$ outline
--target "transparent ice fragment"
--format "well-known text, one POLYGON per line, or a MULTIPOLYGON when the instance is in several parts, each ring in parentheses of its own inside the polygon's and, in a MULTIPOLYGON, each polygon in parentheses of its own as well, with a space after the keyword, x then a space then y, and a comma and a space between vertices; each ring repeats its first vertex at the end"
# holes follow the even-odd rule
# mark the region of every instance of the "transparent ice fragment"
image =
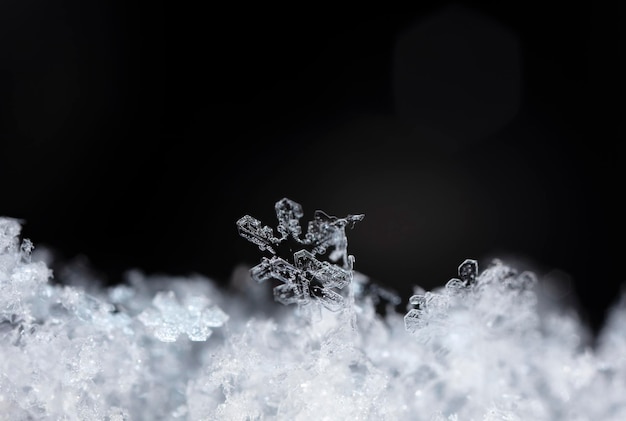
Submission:
POLYGON ((414 333, 418 329, 423 326, 423 322, 421 318, 421 312, 416 309, 410 309, 404 317, 405 327, 408 332, 414 333))
POLYGON ((246 215, 239 219, 237 223, 238 230, 240 235, 258 246, 261 251, 267 250, 274 254, 275 252, 271 245, 279 243, 279 240, 273 236, 273 230, 267 226, 262 226, 260 221, 250 216, 246 215))
POLYGON ((414 295, 409 298, 409 303, 419 308, 424 306, 425 302, 425 296, 423 295, 414 295))
POLYGON ((453 294, 461 293, 466 287, 466 284, 460 279, 456 278, 452 278, 447 282, 445 286, 446 290, 453 294))
POLYGON ((467 259, 458 267, 458 273, 461 280, 465 286, 469 286, 473 284, 478 274, 478 265, 476 260, 471 259, 467 259))
POLYGON ((364 214, 349 215, 343 219, 331 216, 322 211, 318 210, 314 213, 314 219, 308 223, 307 232, 303 238, 301 238, 302 229, 300 223, 303 213, 301 205, 287 198, 283 198, 274 204, 278 221, 277 231, 281 234, 280 238, 274 237, 272 229, 263 225, 260 221, 248 215, 241 218, 236 222, 241 236, 258 245, 263 250, 268 249, 275 255, 274 249, 269 244, 277 244, 289 238, 294 240, 301 245, 310 246, 313 254, 324 254, 331 248, 333 249, 329 256, 330 260, 336 261, 343 257, 343 268, 349 268, 349 258, 347 254, 347 239, 345 233, 345 226, 353 227, 356 222, 360 221, 364 218, 364 214))
POLYGON ((311 295, 315 297, 320 301, 323 306, 332 311, 338 311, 343 307, 344 299, 341 295, 334 291, 330 289, 321 286, 315 285, 310 287, 311 295))
POLYGON ((274 255, 269 258, 264 256, 260 263, 250 270, 251 277, 258 282, 277 280, 282 283, 274 288, 275 300, 284 304, 306 305, 313 301, 332 311, 337 311, 344 306, 344 297, 334 289, 342 289, 350 283, 353 277, 352 269, 354 258, 347 254, 347 240, 345 232, 345 226, 353 227, 355 223, 363 219, 364 215, 349 215, 345 218, 330 216, 319 210, 315 212, 313 220, 309 222, 306 233, 303 238, 300 222, 303 212, 301 205, 288 198, 284 198, 276 202, 275 208, 278 225, 279 238, 274 237, 272 229, 266 226, 256 219, 247 215, 237 221, 239 234, 263 250, 268 250, 274 255), (275 247, 285 240, 292 240, 300 248, 290 256, 281 257, 276 255, 275 247), (329 261, 321 260, 322 255, 326 255, 329 261))
POLYGON ((318 210, 314 214, 314 219, 308 225, 308 230, 306 236, 306 243, 314 246, 313 250, 315 254, 325 254, 329 248, 333 247, 333 251, 329 254, 329 259, 334 262, 342 258, 343 267, 347 268, 351 267, 351 263, 347 254, 347 238, 345 234, 345 228, 348 224, 352 228, 356 222, 360 221, 364 218, 364 214, 354 215, 349 215, 345 218, 339 218, 328 215, 322 211, 318 210))
POLYGON ((283 239, 290 235, 294 238, 299 240, 302 232, 299 220, 304 214, 301 205, 287 198, 284 198, 275 203, 275 210, 279 224, 277 228, 283 239))
MULTIPOLYGON (((297 283, 300 272, 297 267, 293 266, 292 264, 281 258, 277 257, 272 257, 274 258, 269 259, 269 265, 270 270, 266 273, 267 277, 263 278, 254 278, 260 281, 268 279, 276 279, 286 283, 297 283)), ((265 258, 263 262, 268 262, 265 258)), ((257 274, 256 270, 254 273, 257 274)))
POLYGON ((324 262, 320 262, 310 253, 304 250, 298 253, 295 266, 278 257, 274 257, 270 259, 265 259, 258 265, 251 270, 253 279, 260 281, 271 279, 279 280, 284 283, 274 288, 274 298, 283 304, 307 304, 312 300, 318 300, 322 305, 330 310, 340 310, 344 298, 329 288, 341 288, 349 282, 349 272, 324 262))
POLYGON ((309 279, 314 279, 322 284, 323 287, 337 288, 341 289, 349 283, 351 278, 351 272, 335 265, 325 262, 317 260, 312 253, 305 250, 300 250, 294 254, 295 266, 309 279))
POLYGON ((273 289, 275 300, 285 305, 294 304, 307 304, 309 300, 308 293, 304 291, 308 290, 306 283, 286 283, 288 284, 279 285, 273 289))
POLYGON ((212 333, 212 328, 222 326, 228 319, 228 315, 218 307, 210 304, 209 300, 202 296, 188 296, 180 303, 173 291, 161 291, 156 294, 152 302, 152 307, 148 307, 138 315, 138 319, 151 330, 157 339, 164 342, 175 342, 181 334, 186 334, 191 341, 206 341, 212 333))
POLYGON ((445 286, 446 289, 449 293, 454 294, 462 293, 466 288, 474 284, 478 273, 478 265, 476 260, 470 259, 466 259, 458 268, 458 272, 459 278, 453 278, 448 281, 445 286))

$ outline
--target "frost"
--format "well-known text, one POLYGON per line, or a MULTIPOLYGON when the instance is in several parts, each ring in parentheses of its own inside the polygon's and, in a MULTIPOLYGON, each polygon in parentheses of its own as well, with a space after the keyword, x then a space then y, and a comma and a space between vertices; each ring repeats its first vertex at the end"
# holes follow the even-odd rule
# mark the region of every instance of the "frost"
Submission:
POLYGON ((300 221, 304 214, 301 205, 287 198, 283 198, 274 204, 278 223, 277 230, 281 237, 275 237, 272 229, 247 214, 236 222, 240 235, 259 247, 262 252, 266 250, 275 255, 270 258, 263 257, 261 263, 251 269, 251 277, 258 282, 274 279, 282 283, 273 289, 275 300, 285 305, 296 304, 301 307, 314 302, 331 311, 337 311, 346 307, 344 297, 336 291, 342 289, 351 282, 354 257, 347 254, 347 239, 344 227, 353 225, 365 217, 361 214, 340 218, 330 216, 319 210, 315 211, 313 220, 309 222, 306 234, 302 237, 300 221), (291 239, 300 247, 306 247, 294 252, 290 262, 276 255, 275 249, 283 242, 291 239), (318 260, 316 256, 328 254, 327 258, 332 262, 318 260), (334 263, 339 261, 341 265, 334 263))
POLYGON ((492 420, 583 421, 626 420, 626 293, 614 305, 595 345, 575 313, 541 306, 541 278, 496 260, 483 265, 474 259, 463 260, 449 281, 429 292, 415 285, 404 313, 394 309, 401 302, 400 295, 372 282, 366 274, 353 271, 344 229, 363 217, 334 218, 318 212, 304 233, 298 222, 304 213, 297 203, 284 199, 277 203, 278 228, 274 231, 248 216, 239 220, 240 233, 268 253, 254 269, 234 270, 230 288, 222 288, 206 277, 146 276, 138 270, 130 270, 121 284, 108 288, 79 286, 96 285, 85 270, 72 274, 72 284, 50 283, 53 274, 46 264, 34 258, 32 242, 20 238, 21 221, 0 217, 0 420, 125 420, 294 420, 406 420, 429 421, 492 420), (305 309, 316 305, 333 311, 320 311, 317 323, 306 323, 297 311, 274 305, 273 299, 305 309), (259 287, 271 280, 278 283, 272 295, 259 287), (296 253, 277 255, 288 244, 296 253))

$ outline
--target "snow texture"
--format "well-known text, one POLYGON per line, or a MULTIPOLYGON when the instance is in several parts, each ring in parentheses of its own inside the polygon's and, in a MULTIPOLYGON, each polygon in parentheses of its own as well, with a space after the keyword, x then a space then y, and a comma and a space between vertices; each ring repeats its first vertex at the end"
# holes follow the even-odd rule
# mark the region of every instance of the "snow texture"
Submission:
MULTIPOLYGON (((343 230, 350 220, 323 216, 314 220, 303 237, 297 221, 303 214, 296 202, 286 201, 280 207, 278 237, 251 217, 239 220, 241 234, 272 255, 255 268, 233 268, 232 289, 219 288, 212 280, 202 277, 147 276, 134 269, 121 284, 110 288, 96 287, 90 278, 71 284, 51 283, 53 274, 46 263, 37 259, 32 242, 20 238, 21 221, 0 217, 0 420, 32 420, 427 420, 524 420, 626 420, 626 298, 617 302, 595 346, 589 345, 587 330, 575 314, 538 306, 537 277, 494 260, 481 269, 477 260, 462 261, 457 276, 440 288, 427 292, 417 286, 404 314, 395 309, 399 299, 352 268, 343 230), (341 305, 320 305, 318 319, 301 318, 301 307, 278 294, 276 304, 263 274, 280 275, 279 285, 295 285, 295 279, 321 277, 320 286, 341 295, 341 305), (275 256, 281 241, 288 237, 309 248, 289 262, 275 256), (389 304, 384 316, 375 309, 381 302, 389 304), (335 258, 328 261, 317 259, 327 252, 335 258)), ((309 293, 309 300, 319 301, 319 295, 309 293)))

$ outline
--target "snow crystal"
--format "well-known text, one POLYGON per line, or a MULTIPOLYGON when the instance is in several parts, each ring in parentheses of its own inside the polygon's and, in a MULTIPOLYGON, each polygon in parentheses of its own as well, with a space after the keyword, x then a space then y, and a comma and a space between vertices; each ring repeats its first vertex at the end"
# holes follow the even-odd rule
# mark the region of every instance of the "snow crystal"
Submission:
POLYGON ((301 205, 287 198, 283 198, 274 204, 278 221, 277 231, 281 234, 280 238, 274 237, 272 229, 249 215, 245 215, 236 222, 240 235, 258 246, 262 250, 266 250, 273 254, 272 258, 263 257, 261 263, 251 269, 251 275, 254 280, 261 282, 273 279, 283 283, 273 288, 275 300, 285 305, 296 304, 301 307, 308 305, 314 301, 330 311, 338 311, 346 307, 343 296, 334 290, 342 289, 351 282, 354 257, 347 253, 347 239, 344 227, 353 225, 365 217, 361 214, 340 218, 330 216, 318 209, 314 214, 314 219, 309 222, 306 234, 303 239, 300 221, 304 214, 301 205), (305 248, 295 251, 289 261, 276 255, 275 246, 288 239, 294 240, 300 247, 310 247, 310 251, 305 248), (330 261, 319 261, 316 255, 327 254, 330 261), (341 266, 334 263, 341 260, 341 266))
POLYGON ((589 342, 587 329, 574 314, 538 305, 540 277, 495 260, 484 265, 471 258, 460 263, 456 276, 440 287, 427 291, 415 285, 405 313, 396 311, 399 295, 371 282, 367 275, 353 270, 344 229, 363 217, 334 218, 318 211, 304 234, 298 220, 304 215, 299 204, 285 198, 277 203, 278 233, 249 216, 238 220, 240 234, 269 254, 250 270, 233 270, 233 290, 225 290, 206 277, 147 276, 132 269, 118 286, 85 289, 91 280, 69 284, 49 282, 54 275, 44 262, 34 259, 32 242, 20 238, 21 221, 0 217, 0 420, 188 420, 394 420, 490 420, 587 421, 626 420, 626 294, 613 308, 595 346, 589 342), (271 279, 279 283, 273 297, 287 306, 262 305, 261 300, 274 303, 256 287, 271 279), (299 313, 316 302, 323 310, 315 323, 308 323, 299 313), (296 242, 297 251, 287 256, 277 255, 285 241, 296 242), (387 312, 376 311, 381 303, 387 304, 387 312))
POLYGON ((165 292, 161 291, 156 294, 152 302, 152 306, 147 308, 138 315, 138 319, 153 332, 158 339, 164 342, 175 342, 181 334, 186 334, 191 341, 205 341, 212 333, 211 327, 221 327, 228 319, 228 315, 216 306, 210 306, 210 302, 205 296, 193 296, 185 297, 183 303, 179 303, 174 292, 170 291, 165 292))

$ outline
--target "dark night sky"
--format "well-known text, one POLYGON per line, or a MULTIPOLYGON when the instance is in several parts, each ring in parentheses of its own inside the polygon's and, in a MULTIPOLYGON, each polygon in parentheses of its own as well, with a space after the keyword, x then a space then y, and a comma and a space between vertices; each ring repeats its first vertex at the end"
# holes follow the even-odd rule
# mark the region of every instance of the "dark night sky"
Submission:
POLYGON ((419 6, 389 6, 344 10, 225 6, 93 1, 29 1, 0 3, 0 174, 3 186, 0 214, 24 219, 24 237, 53 250, 61 264, 85 256, 105 283, 119 282, 128 268, 177 275, 197 273, 225 283, 237 264, 256 264, 261 254, 237 234, 234 221, 248 213, 275 227, 273 204, 284 196, 303 204, 306 222, 316 208, 337 216, 361 212, 367 216, 349 233, 349 252, 356 256, 355 269, 408 297, 415 283, 428 289, 445 283, 465 258, 475 258, 485 266, 493 256, 536 271, 542 277, 557 273, 569 296, 581 304, 590 323, 597 326, 626 279, 622 268, 623 234, 624 86, 624 10, 605 10, 591 2, 561 7, 515 2, 485 6, 472 2, 418 2, 419 6))

